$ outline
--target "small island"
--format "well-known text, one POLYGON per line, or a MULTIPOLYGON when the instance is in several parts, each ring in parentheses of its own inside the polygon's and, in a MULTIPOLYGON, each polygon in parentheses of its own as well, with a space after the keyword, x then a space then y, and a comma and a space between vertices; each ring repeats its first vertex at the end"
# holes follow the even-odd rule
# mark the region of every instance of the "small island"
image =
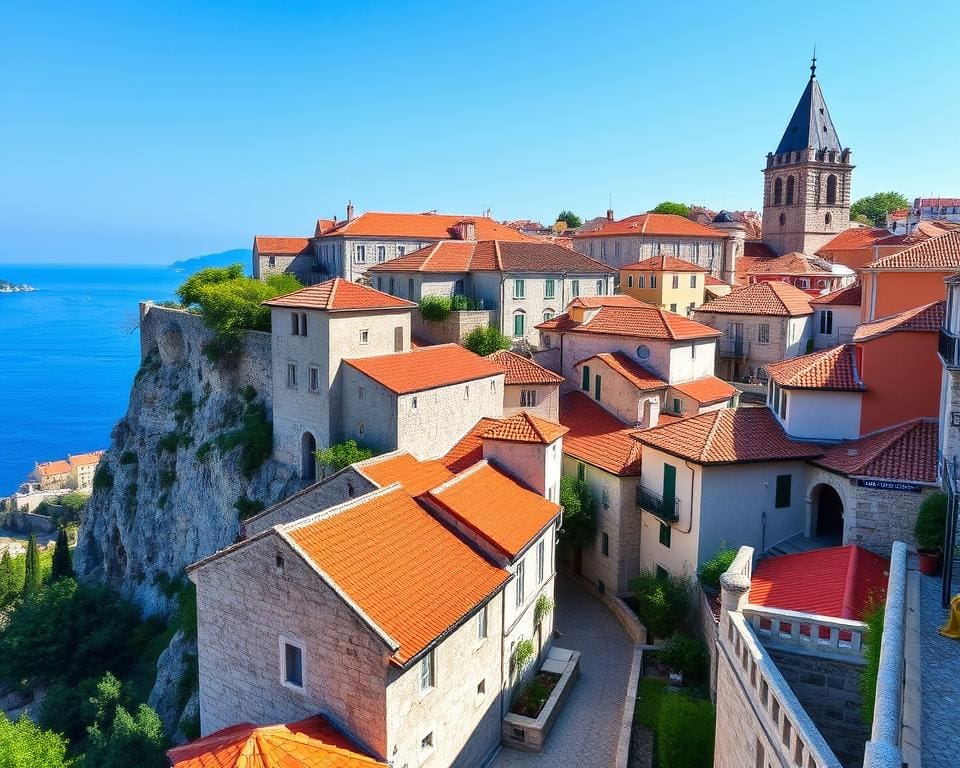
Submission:
POLYGON ((25 284, 18 285, 2 279, 0 279, 0 293, 25 292, 37 290, 33 287, 25 284))

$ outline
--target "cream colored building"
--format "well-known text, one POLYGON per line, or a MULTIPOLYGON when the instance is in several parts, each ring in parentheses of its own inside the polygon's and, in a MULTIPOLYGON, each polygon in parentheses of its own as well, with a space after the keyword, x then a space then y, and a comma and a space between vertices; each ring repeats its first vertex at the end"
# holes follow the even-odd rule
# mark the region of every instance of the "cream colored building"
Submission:
POLYGON ((642 301, 672 312, 688 315, 703 303, 708 272, 707 268, 663 253, 639 262, 623 266, 619 268, 620 292, 642 301))

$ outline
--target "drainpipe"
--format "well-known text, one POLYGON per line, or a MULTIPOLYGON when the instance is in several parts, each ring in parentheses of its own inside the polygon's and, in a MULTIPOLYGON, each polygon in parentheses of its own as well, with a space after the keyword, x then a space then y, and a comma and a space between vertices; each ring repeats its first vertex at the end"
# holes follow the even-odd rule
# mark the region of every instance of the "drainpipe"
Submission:
POLYGON ((693 467, 685 459, 684 463, 685 465, 691 473, 690 494, 690 522, 686 531, 681 531, 681 533, 687 534, 691 533, 693 524, 693 512, 694 508, 693 499, 694 493, 695 471, 693 467))

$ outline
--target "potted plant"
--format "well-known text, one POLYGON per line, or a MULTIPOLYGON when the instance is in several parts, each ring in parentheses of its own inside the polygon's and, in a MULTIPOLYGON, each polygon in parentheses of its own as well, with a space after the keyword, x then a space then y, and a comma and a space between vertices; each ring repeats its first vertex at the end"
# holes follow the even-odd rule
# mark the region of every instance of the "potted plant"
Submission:
POLYGON ((940 572, 942 556, 942 547, 945 533, 947 508, 947 496, 939 491, 924 498, 920 505, 915 525, 914 532, 919 560, 919 567, 922 574, 935 576, 940 572))

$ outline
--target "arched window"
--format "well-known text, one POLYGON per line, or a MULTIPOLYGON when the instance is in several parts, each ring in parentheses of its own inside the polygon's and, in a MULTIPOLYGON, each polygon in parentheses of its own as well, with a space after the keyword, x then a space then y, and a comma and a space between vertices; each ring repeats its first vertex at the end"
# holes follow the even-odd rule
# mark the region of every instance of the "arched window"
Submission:
POLYGON ((313 481, 316 477, 316 460, 315 453, 317 449, 315 437, 309 432, 305 432, 302 437, 301 444, 302 453, 301 458, 301 479, 308 481, 313 481))
POLYGON ((776 177, 774 184, 774 205, 781 205, 783 196, 783 179, 780 177, 776 177))
POLYGON ((830 226, 832 223, 832 214, 830 213, 826 213, 824 218, 825 224, 826 226, 830 226))
POLYGON ((518 310, 514 312, 513 319, 514 328, 513 331, 513 335, 516 339, 525 336, 526 330, 525 326, 526 322, 525 314, 523 310, 518 310))
POLYGON ((826 204, 831 205, 836 204, 837 200, 837 176, 834 174, 830 174, 827 178, 826 204))
POLYGON ((543 320, 548 321, 552 319, 555 315, 554 310, 548 308, 548 309, 544 310, 543 315, 543 320))
POLYGON ((792 175, 787 178, 786 189, 786 199, 785 201, 787 205, 793 204, 794 200, 795 179, 792 175))
POLYGON ((779 226, 784 228, 785 224, 785 216, 782 212, 779 217, 779 226))

